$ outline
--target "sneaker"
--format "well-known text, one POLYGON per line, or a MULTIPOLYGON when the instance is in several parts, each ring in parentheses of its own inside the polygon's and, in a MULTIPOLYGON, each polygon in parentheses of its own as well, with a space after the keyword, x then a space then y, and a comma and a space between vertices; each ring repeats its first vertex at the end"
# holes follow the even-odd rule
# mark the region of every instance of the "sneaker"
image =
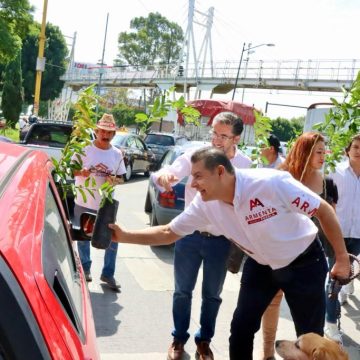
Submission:
POLYGON ((343 304, 347 303, 348 294, 346 293, 344 288, 342 287, 338 295, 338 298, 340 305, 345 305, 343 304))
POLYGON ((167 360, 180 360, 184 354, 184 344, 179 341, 175 339, 174 340, 168 350, 168 353, 167 360))
POLYGON ((348 284, 343 287, 346 294, 349 295, 353 295, 354 293, 354 280, 353 280, 348 283, 348 284))
POLYGON ((90 271, 84 271, 85 278, 86 282, 91 282, 92 280, 92 276, 90 271))
POLYGON ((117 290, 122 287, 121 286, 116 280, 114 277, 107 277, 103 275, 101 275, 100 280, 103 282, 107 283, 107 285, 112 289, 117 290))
POLYGON ((195 358, 198 360, 213 360, 214 358, 214 356, 210 348, 210 343, 205 341, 203 341, 197 344, 197 349, 195 354, 195 358))
POLYGON ((325 328, 324 331, 325 336, 329 339, 338 342, 342 347, 343 343, 342 334, 338 328, 337 324, 326 322, 325 328))

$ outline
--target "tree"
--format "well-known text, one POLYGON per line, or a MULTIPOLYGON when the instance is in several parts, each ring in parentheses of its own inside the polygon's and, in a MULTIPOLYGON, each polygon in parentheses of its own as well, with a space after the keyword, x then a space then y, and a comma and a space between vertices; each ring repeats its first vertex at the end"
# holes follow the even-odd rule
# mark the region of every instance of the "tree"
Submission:
POLYGON ((295 118, 290 121, 287 119, 279 117, 271 121, 272 133, 278 137, 280 141, 288 141, 293 138, 295 138, 298 134, 302 132, 303 125, 301 125, 301 121, 300 118, 295 119, 295 118))
POLYGON ((22 107, 23 97, 22 79, 21 70, 21 52, 19 51, 15 59, 8 63, 5 70, 4 83, 2 97, 2 105, 3 114, 6 120, 7 125, 14 129, 16 124, 17 124, 22 107))
POLYGON ((314 126, 315 130, 322 132, 327 137, 327 145, 331 151, 327 156, 326 167, 333 171, 338 163, 343 159, 344 151, 353 136, 360 133, 360 71, 359 71, 355 80, 349 90, 343 89, 344 98, 342 102, 338 102, 335 98, 330 98, 330 99, 334 106, 326 116, 324 122, 314 126))
MULTIPOLYGON (((48 23, 46 26, 46 39, 45 52, 46 61, 45 70, 42 76, 42 80, 40 96, 40 100, 44 101, 55 99, 61 92, 63 85, 63 81, 60 80, 60 76, 64 74, 66 70, 66 57, 68 53, 68 50, 65 39, 58 27, 48 23)), ((40 24, 34 23, 30 28, 29 32, 24 41, 22 51, 22 61, 24 84, 25 101, 28 103, 33 103, 33 96, 35 87, 36 69, 36 62, 38 51, 38 43, 40 32, 40 24)))
POLYGON ((25 36, 28 30, 28 27, 32 20, 31 12, 33 9, 30 5, 28 0, 0 0, 0 62, 5 64, 15 58, 21 48, 22 40, 25 36))
POLYGON ((122 126, 127 126, 136 124, 135 117, 136 119, 136 114, 140 113, 143 111, 138 108, 134 107, 124 104, 119 104, 114 107, 113 108, 111 112, 113 115, 115 119, 117 126, 121 127, 122 126))
POLYGON ((179 25, 170 21, 158 13, 150 13, 147 18, 139 17, 132 19, 129 27, 135 31, 131 32, 121 32, 118 37, 119 49, 119 54, 114 64, 121 65, 128 64, 134 66, 139 65, 168 64, 178 61, 182 43, 184 39, 183 31, 179 25))

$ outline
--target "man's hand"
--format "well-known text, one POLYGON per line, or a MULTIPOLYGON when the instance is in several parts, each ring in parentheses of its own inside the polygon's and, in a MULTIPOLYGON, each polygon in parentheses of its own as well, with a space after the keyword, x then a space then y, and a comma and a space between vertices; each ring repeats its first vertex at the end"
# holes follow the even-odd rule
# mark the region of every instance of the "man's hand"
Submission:
POLYGON ((124 181, 122 177, 119 177, 111 175, 106 177, 106 181, 111 185, 114 186, 124 183, 124 181))
POLYGON ((171 174, 164 174, 160 175, 157 181, 158 185, 166 189, 166 191, 172 191, 172 184, 178 182, 179 180, 175 175, 171 174))
POLYGON ((348 255, 347 253, 344 255, 336 257, 336 261, 333 267, 330 272, 332 277, 337 279, 339 280, 344 279, 348 279, 350 275, 350 260, 348 255))
POLYGON ((83 168, 83 169, 79 171, 79 175, 87 178, 88 177, 90 176, 91 172, 89 169, 85 168, 83 168))
POLYGON ((118 225, 114 224, 108 224, 108 226, 112 231, 112 241, 116 242, 120 242, 120 240, 123 234, 123 231, 118 225))

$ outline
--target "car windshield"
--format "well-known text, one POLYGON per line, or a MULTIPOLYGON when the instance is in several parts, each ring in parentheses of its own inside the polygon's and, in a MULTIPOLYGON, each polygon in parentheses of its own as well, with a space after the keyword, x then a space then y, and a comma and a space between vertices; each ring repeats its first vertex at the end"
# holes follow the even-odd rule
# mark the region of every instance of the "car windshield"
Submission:
POLYGON ((127 136, 126 134, 116 134, 112 140, 111 139, 111 144, 113 145, 120 146, 124 146, 127 136))
POLYGON ((35 126, 27 141, 29 144, 33 144, 46 145, 52 147, 64 147, 69 140, 72 132, 72 127, 67 127, 55 125, 45 125, 41 126, 35 126))
POLYGON ((145 143, 149 145, 172 146, 175 145, 174 139, 173 137, 160 134, 148 134, 145 139, 145 143))

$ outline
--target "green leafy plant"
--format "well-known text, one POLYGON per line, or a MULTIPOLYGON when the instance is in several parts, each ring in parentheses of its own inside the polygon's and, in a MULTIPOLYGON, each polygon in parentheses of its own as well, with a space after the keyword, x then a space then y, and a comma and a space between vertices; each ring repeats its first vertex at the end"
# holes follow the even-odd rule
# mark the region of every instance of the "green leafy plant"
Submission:
POLYGON ((139 125, 141 133, 147 133, 154 122, 159 122, 162 118, 166 116, 170 110, 175 110, 181 113, 184 118, 186 123, 190 123, 194 124, 198 126, 199 122, 200 112, 192 107, 187 105, 185 100, 182 95, 178 100, 170 101, 170 95, 174 90, 174 88, 170 88, 169 90, 164 92, 162 95, 155 97, 153 105, 148 106, 150 110, 149 114, 139 113, 135 115, 135 122, 139 125))
POLYGON ((81 170, 83 166, 81 156, 85 154, 83 148, 91 143, 91 132, 95 129, 96 121, 96 114, 95 110, 98 98, 94 91, 94 85, 91 85, 80 94, 78 100, 74 106, 75 109, 73 129, 70 139, 62 151, 62 156, 58 162, 54 157, 52 160, 54 167, 54 181, 61 187, 61 191, 65 198, 68 191, 71 191, 76 197, 78 192, 86 203, 87 195, 94 197, 94 191, 98 191, 102 198, 101 207, 107 198, 112 203, 112 195, 114 191, 114 186, 106 182, 96 189, 96 181, 91 177, 86 179, 84 186, 75 186, 74 182, 69 182, 68 179, 74 179, 74 170, 81 170))
MULTIPOLYGON (((267 164, 267 159, 261 155, 261 148, 269 146, 268 139, 271 132, 272 131, 271 120, 269 117, 265 116, 261 113, 254 109, 255 120, 254 127, 255 139, 255 143, 254 148, 251 153, 252 167, 255 168, 259 166, 259 164, 267 164)), ((241 149, 246 148, 248 144, 242 144, 238 147, 241 149)))
POLYGON ((349 143, 352 137, 360 132, 360 72, 359 72, 352 86, 349 90, 343 89, 344 98, 342 103, 333 98, 330 99, 334 106, 325 117, 325 121, 322 123, 316 124, 312 127, 326 136, 328 146, 331 151, 327 156, 326 165, 328 170, 334 171, 336 164, 342 160, 344 154, 344 150, 349 143))

